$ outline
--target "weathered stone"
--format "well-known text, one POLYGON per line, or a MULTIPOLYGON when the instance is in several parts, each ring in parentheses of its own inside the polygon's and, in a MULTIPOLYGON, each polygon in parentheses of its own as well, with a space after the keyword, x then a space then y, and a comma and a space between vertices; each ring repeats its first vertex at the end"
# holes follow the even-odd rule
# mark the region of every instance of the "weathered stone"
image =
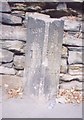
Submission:
POLYGON ((65 82, 61 84, 60 83, 60 88, 65 89, 70 89, 75 88, 77 90, 82 90, 82 82, 74 81, 70 81, 72 82, 66 82, 65 84, 65 82))
POLYGON ((22 70, 16 70, 16 75, 22 77, 23 77, 24 73, 24 71, 22 70))
POLYGON ((4 49, 0 49, 0 62, 5 62, 3 63, 10 62, 13 60, 13 53, 9 51, 4 49))
POLYGON ((79 37, 80 38, 83 40, 84 38, 84 33, 82 32, 80 32, 79 37))
POLYGON ((75 46, 84 46, 82 43, 82 39, 81 38, 77 38, 76 36, 66 33, 63 38, 63 43, 64 45, 75 46))
POLYGON ((23 49, 25 45, 24 42, 18 41, 19 40, 15 40, 13 41, 3 41, 2 45, 2 49, 3 48, 13 51, 24 53, 24 49, 23 49))
POLYGON ((71 13, 66 10, 62 10, 50 9, 44 9, 46 10, 42 10, 41 13, 45 14, 50 15, 51 18, 60 18, 64 16, 69 16, 71 13))
POLYGON ((6 13, 11 12, 11 10, 9 5, 6 1, 4 2, 0 2, 0 12, 5 12, 6 13))
POLYGON ((22 78, 17 76, 9 75, 1 75, 3 76, 0 75, 1 78, 2 76, 2 82, 3 80, 2 84, 4 88, 6 84, 7 86, 8 84, 8 88, 10 89, 13 88, 11 89, 16 88, 22 87, 22 78))
POLYGON ((83 81, 82 75, 71 75, 67 73, 68 74, 60 74, 60 80, 63 81, 68 82, 69 81, 73 81, 71 80, 76 81, 83 81))
POLYGON ((76 35, 81 32, 68 31, 64 31, 64 37, 68 35, 75 36, 76 38, 80 37, 76 35))
POLYGON ((83 63, 82 58, 82 52, 76 51, 69 51, 68 63, 71 64, 77 64, 80 63, 78 64, 83 63))
POLYGON ((84 47, 75 47, 69 46, 68 49, 70 51, 76 51, 83 52, 84 51, 84 47))
POLYGON ((47 7, 45 5, 47 4, 43 2, 33 2, 33 4, 30 0, 30 2, 26 1, 26 3, 25 3, 25 0, 24 0, 23 1, 22 0, 21 0, 19 3, 18 2, 16 3, 11 3, 14 4, 12 7, 13 12, 14 10, 23 11, 28 11, 32 12, 42 10, 40 9, 47 7), (24 2, 24 3, 22 3, 21 2, 22 1, 23 2, 24 1, 24 2), (27 2, 28 2, 28 3, 27 4, 27 2))
POLYGON ((68 57, 68 53, 67 55, 68 51, 67 47, 63 46, 62 47, 62 56, 60 57, 67 58, 68 57))
POLYGON ((60 72, 63 73, 67 73, 67 59, 61 59, 61 65, 60 72))
POLYGON ((2 45, 4 41, 3 42, 0 38, 0 49, 2 49, 2 45))
POLYGON ((61 57, 61 50, 63 30, 63 21, 57 20, 58 19, 53 19, 41 14, 36 14, 36 13, 28 16, 28 35, 27 46, 28 48, 26 52, 26 64, 25 68, 26 76, 26 80, 28 80, 27 86, 26 87, 29 94, 33 94, 38 96, 39 95, 43 95, 43 94, 47 95, 48 94, 52 94, 52 95, 56 93, 56 89, 59 82, 60 65, 61 57))
MULTIPOLYGON (((84 33, 84 21, 83 20, 81 26, 80 30, 81 32, 84 33)), ((83 17, 83 16, 82 16, 83 17)), ((83 19, 83 18, 82 19, 83 19)))
POLYGON ((13 64, 13 62, 9 62, 11 63, 7 63, 1 64, 5 67, 12 68, 13 64))
POLYGON ((81 23, 82 22, 77 21, 76 18, 72 19, 71 17, 63 17, 60 19, 64 20, 64 30, 67 31, 72 31, 76 32, 80 31, 81 23))
POLYGON ((9 40, 19 40, 26 41, 27 34, 26 33, 26 28, 19 26, 9 26, 0 24, 2 28, 1 30, 0 28, 0 39, 9 40), (3 34, 4 34, 4 35, 3 36, 3 34))
POLYGON ((22 24, 22 18, 18 17, 14 15, 4 13, 0 13, 0 23, 11 25, 16 24, 22 24))
POLYGON ((9 68, 2 66, 0 66, 0 74, 4 74, 15 75, 15 70, 13 68, 9 68))
POLYGON ((42 10, 42 8, 41 7, 37 5, 38 6, 30 6, 26 7, 25 11, 32 12, 38 12, 42 10))
POLYGON ((14 10, 16 11, 12 11, 12 15, 15 15, 22 18, 25 18, 25 12, 23 11, 18 11, 14 10))
POLYGON ((2 75, 0 75, 0 88, 2 85, 2 75))
POLYGON ((56 9, 59 10, 67 10, 67 6, 66 3, 60 3, 58 4, 56 9))
POLYGON ((24 69, 25 60, 25 56, 23 56, 15 55, 14 58, 14 68, 16 69, 20 69, 20 70, 24 69))
POLYGON ((82 75, 82 71, 83 73, 82 69, 84 69, 84 65, 80 64, 75 64, 73 65, 69 65, 69 74, 74 75, 82 75))

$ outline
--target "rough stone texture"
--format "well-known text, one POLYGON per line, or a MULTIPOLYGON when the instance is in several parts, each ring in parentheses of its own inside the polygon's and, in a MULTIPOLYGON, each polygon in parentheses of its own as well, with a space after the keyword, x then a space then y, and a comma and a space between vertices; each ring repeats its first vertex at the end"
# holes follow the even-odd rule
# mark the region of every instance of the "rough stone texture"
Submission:
POLYGON ((0 88, 2 85, 2 75, 0 75, 0 88))
POLYGON ((9 68, 2 66, 0 66, 0 74, 6 74, 11 75, 15 75, 15 70, 13 68, 9 68))
POLYGON ((75 65, 70 65, 69 68, 69 74, 74 75, 82 75, 82 71, 83 73, 82 69, 84 69, 84 65, 78 64, 73 64, 75 65))
POLYGON ((45 16, 46 15, 32 14, 34 15, 29 15, 28 22, 28 36, 27 45, 28 49, 26 52, 26 68, 25 66, 26 76, 27 76, 26 79, 30 81, 27 82, 31 84, 27 84, 27 88, 29 92, 29 94, 39 95, 40 94, 44 94, 46 95, 51 93, 52 95, 55 94, 57 86, 59 82, 60 65, 61 57, 61 47, 62 43, 63 27, 63 21, 58 20, 56 19, 52 19, 45 16), (60 35, 59 33, 60 31, 60 35), (31 53, 31 57, 30 55, 31 53), (36 86, 36 90, 35 88, 36 86), (42 93, 39 93, 40 92, 42 93))
POLYGON ((63 58, 67 58, 68 56, 68 51, 67 47, 63 46, 62 47, 62 56, 63 58))
POLYGON ((72 51, 76 51, 83 52, 84 51, 84 47, 71 47, 73 46, 67 48, 69 49, 67 50, 72 51))
POLYGON ((25 12, 23 11, 14 10, 16 11, 12 11, 12 15, 15 15, 22 18, 25 18, 25 12))
POLYGON ((17 69, 21 70, 24 69, 25 59, 25 57, 23 56, 15 55, 14 58, 14 68, 17 69))
POLYGON ((4 49, 0 49, 0 62, 5 62, 3 63, 10 62, 13 60, 13 53, 9 51, 4 49))
POLYGON ((72 31, 76 32, 80 31, 81 23, 74 18, 75 19, 72 19, 68 17, 64 17, 60 19, 64 20, 64 30, 67 31, 72 31))
MULTIPOLYGON (((7 2, 3 4, 3 10, 0 2, 0 12, 4 12, 3 14, 4 22, 5 23, 3 26, 0 22, 0 48, 2 48, 6 49, 7 52, 8 49, 8 53, 6 52, 6 55, 3 54, 5 61, 5 62, 1 63, 2 61, 2 51, 4 50, 0 50, 0 67, 4 69, 2 74, 8 74, 10 75, 5 75, 5 81, 7 76, 7 84, 11 79, 12 84, 11 85, 15 84, 16 82, 17 86, 19 84, 17 76, 21 76, 23 76, 23 72, 25 71, 18 69, 18 65, 19 65, 21 69, 23 69, 21 67, 23 63, 18 63, 14 66, 14 60, 13 62, 14 56, 18 55, 18 57, 17 62, 19 58, 20 57, 26 52, 24 43, 26 44, 26 40, 27 36, 26 37, 27 24, 25 16, 26 16, 25 12, 26 11, 41 11, 41 12, 49 15, 52 17, 60 18, 61 19, 65 20, 64 31, 63 45, 62 52, 62 60, 61 64, 64 64, 61 66, 63 66, 61 70, 62 73, 60 75, 60 83, 62 83, 64 87, 69 87, 68 85, 73 86, 71 85, 76 85, 80 86, 79 83, 80 85, 79 81, 83 81, 83 78, 81 74, 81 69, 82 64, 77 64, 80 62, 81 62, 82 57, 82 53, 84 49, 84 46, 82 49, 83 43, 82 45, 82 41, 84 38, 84 34, 83 36, 84 31, 83 26, 84 22, 82 20, 82 14, 81 15, 79 11, 78 13, 78 9, 81 9, 80 7, 78 8, 74 5, 69 3, 42 3, 39 5, 38 6, 36 2, 34 6, 32 2, 32 4, 27 6, 25 10, 23 6, 23 3, 17 3, 19 4, 15 3, 13 4, 17 4, 16 6, 10 8, 7 2), (11 51, 14 53, 12 58, 11 56, 10 58, 9 52, 11 51), (47 4, 47 8, 45 9, 44 10, 45 5, 43 4, 47 4), (15 18, 10 18, 10 16, 15 16, 15 18), (13 74, 14 76, 11 76, 11 69, 13 74), (22 25, 17 24, 15 23, 20 23, 22 22, 22 25), (66 62, 68 58, 68 62, 66 65, 66 62), (56 6, 58 5, 58 7, 56 10, 56 6), (65 85, 66 81, 68 83, 65 85), (21 5, 18 7, 18 4, 21 5), (17 22, 17 18, 19 18, 18 20, 17 22), (10 24, 8 25, 4 25, 6 24, 10 24), (66 17, 63 17, 61 16, 65 16, 66 17), (12 67, 15 67, 15 71, 14 68, 12 67), (81 22, 81 20, 82 21, 82 25, 81 22), (76 57, 74 56, 75 54, 76 56, 76 57), (13 78, 14 81, 12 81, 13 78), (75 84, 73 83, 74 81, 75 83, 75 84), (25 42, 21 42, 22 41, 23 41, 25 42), (66 72, 67 69, 67 74, 66 72), (16 77, 15 74, 17 75, 16 77), (15 7, 17 6, 17 8, 15 7), (68 9, 67 7, 68 5, 68 9), (51 8, 50 10, 50 6, 51 8), (9 12, 9 16, 8 14, 9 12), (6 18, 5 16, 6 14, 6 18), (80 29, 80 33, 79 31, 80 29), (11 61, 12 59, 12 63, 11 61), (60 10, 57 10, 58 9, 60 10), (22 21, 21 20, 22 18, 22 21), (7 56, 8 55, 8 58, 7 56), (71 82, 68 82, 69 81, 71 82)), ((2 79, 0 74, 0 76, 0 85, 2 79)), ((26 12, 26 13, 30 14, 30 12, 26 12)), ((21 80, 21 77, 19 77, 19 80, 21 80)), ((2 2, 4 1, 6 0, 2 0, 2 2)), ((19 61, 22 61, 22 57, 21 60, 19 61)), ((23 1, 23 0, 22 0, 19 2, 23 1)), ((63 2, 62 0, 61 2, 63 2)), ((17 0, 16 1, 18 2, 17 0)), ((25 1, 27 0, 24 0, 25 1)), ((0 14, 1 16, 1 13, 0 14)))
POLYGON ((84 21, 82 21, 82 24, 80 30, 83 34, 84 32, 84 21))
POLYGON ((0 24, 2 28, 1 30, 0 28, 0 39, 12 40, 16 40, 14 39, 19 40, 26 41, 27 36, 26 35, 26 28, 25 28, 21 26, 12 26, 2 25, 0 24), (5 31, 6 31, 6 32, 5 33, 5 31), (4 35, 3 36, 3 34, 4 34, 4 35))
POLYGON ((60 3, 58 4, 56 9, 59 10, 67 10, 67 6, 66 3, 60 3))
POLYGON ((9 62, 11 63, 3 63, 2 65, 5 67, 12 68, 13 64, 13 62, 9 62))
POLYGON ((20 71, 16 70, 16 75, 20 77, 23 77, 24 75, 24 70, 18 70, 20 71))
POLYGON ((69 51, 68 63, 70 64, 74 64, 83 63, 82 58, 82 52, 76 51, 69 51))
POLYGON ((82 43, 82 39, 81 38, 77 38, 76 36, 66 33, 64 36, 63 40, 63 44, 71 46, 84 46, 82 43))
POLYGON ((82 75, 71 75, 67 73, 68 74, 60 74, 60 80, 63 81, 67 82, 70 81, 84 81, 82 77, 82 75))
POLYGON ((5 13, 11 12, 11 10, 8 3, 5 1, 6 2, 2 2, 4 1, 0 2, 0 12, 7 12, 5 13))
POLYGON ((3 75, 1 76, 0 74, 0 78, 1 77, 3 82, 2 83, 2 84, 4 88, 6 84, 7 85, 9 86, 7 87, 11 89, 12 88, 17 88, 22 86, 22 78, 17 76, 7 75, 3 75))
POLYGON ((82 90, 82 82, 74 81, 70 82, 66 82, 65 84, 65 82, 61 84, 60 83, 60 88, 65 89, 70 89, 74 87, 76 90, 82 90))
POLYGON ((2 41, 2 48, 5 48, 12 51, 16 51, 19 52, 24 53, 24 46, 25 46, 24 42, 18 41, 19 40, 15 40, 13 41, 2 41))
POLYGON ((60 72, 63 73, 67 73, 67 59, 61 59, 61 65, 60 72))
POLYGON ((19 24, 22 24, 22 19, 21 18, 14 15, 4 13, 0 13, 0 23, 11 25, 17 24, 15 25, 19 24))

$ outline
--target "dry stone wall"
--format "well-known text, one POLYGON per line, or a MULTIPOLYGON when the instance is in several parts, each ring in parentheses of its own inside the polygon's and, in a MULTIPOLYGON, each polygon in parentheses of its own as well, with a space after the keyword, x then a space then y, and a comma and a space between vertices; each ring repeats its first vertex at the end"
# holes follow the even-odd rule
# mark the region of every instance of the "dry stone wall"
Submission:
MULTIPOLYGON (((9 4, 5 2, 3 4, 3 8, 0 3, 0 78, 1 78, 2 78, 2 83, 5 84, 9 84, 14 86, 14 84, 18 86, 25 80, 21 79, 23 78, 24 69, 25 61, 25 56, 26 36, 27 27, 26 18, 26 12, 27 14, 30 12, 38 12, 46 14, 56 18, 56 17, 61 19, 64 20, 64 33, 62 49, 62 53, 61 57, 62 57, 61 61, 60 76, 60 83, 63 84, 66 82, 67 84, 74 83, 73 85, 78 85, 80 88, 80 83, 81 85, 83 80, 82 75, 82 70, 84 63, 82 60, 82 53, 84 49, 84 46, 82 42, 83 38, 83 32, 84 32, 82 28, 82 16, 79 10, 73 10, 73 8, 69 8, 68 3, 60 3, 60 6, 58 3, 52 4, 50 5, 54 8, 48 8, 49 6, 43 3, 36 4, 36 3, 31 4, 29 3, 24 3, 26 4, 20 3, 9 3, 9 4)), ((0 80, 0 84, 1 83, 1 79, 0 80)))

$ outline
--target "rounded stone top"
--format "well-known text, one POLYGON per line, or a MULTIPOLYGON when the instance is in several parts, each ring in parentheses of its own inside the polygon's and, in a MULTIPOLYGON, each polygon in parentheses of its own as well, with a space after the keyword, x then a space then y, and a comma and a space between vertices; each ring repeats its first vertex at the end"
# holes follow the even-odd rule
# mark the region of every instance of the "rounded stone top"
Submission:
POLYGON ((63 23, 63 20, 56 18, 50 18, 50 16, 48 15, 43 14, 39 13, 27 13, 26 15, 26 19, 28 19, 28 17, 31 17, 37 20, 38 18, 38 20, 42 20, 46 22, 51 22, 51 23, 55 21, 58 21, 59 23, 59 21, 63 23))

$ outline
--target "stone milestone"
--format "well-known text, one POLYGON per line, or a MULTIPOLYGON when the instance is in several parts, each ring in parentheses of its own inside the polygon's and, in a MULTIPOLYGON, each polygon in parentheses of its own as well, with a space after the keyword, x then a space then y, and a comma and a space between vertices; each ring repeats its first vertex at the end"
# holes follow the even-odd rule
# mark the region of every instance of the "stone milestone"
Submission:
POLYGON ((63 21, 55 19, 50 18, 45 15, 40 14, 36 13, 28 15, 28 31, 26 53, 26 60, 25 73, 25 77, 27 82, 26 87, 28 91, 27 92, 32 95, 32 94, 38 96, 43 95, 47 96, 48 95, 52 96, 56 93, 56 89, 59 83, 60 64, 61 58, 62 39, 63 37, 63 21))

